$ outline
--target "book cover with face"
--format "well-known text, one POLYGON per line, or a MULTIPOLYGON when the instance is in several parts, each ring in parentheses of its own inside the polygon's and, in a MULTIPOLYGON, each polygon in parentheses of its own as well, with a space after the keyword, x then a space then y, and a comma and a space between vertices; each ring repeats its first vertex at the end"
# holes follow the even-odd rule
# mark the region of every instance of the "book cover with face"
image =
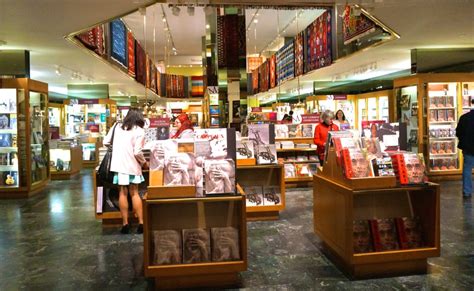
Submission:
POLYGON ((183 263, 186 264, 208 262, 211 260, 210 237, 208 229, 202 229, 182 229, 183 243, 183 263))
POLYGON ((263 204, 266 205, 279 205, 283 202, 281 200, 281 196, 280 187, 276 186, 264 186, 263 189, 263 196, 264 200, 263 204))
POLYGON ((182 264, 182 243, 181 232, 174 230, 157 230, 153 232, 154 254, 153 261, 155 265, 159 265, 182 264))
POLYGON ((237 144, 236 150, 237 152, 237 159, 246 159, 253 158, 254 156, 254 146, 253 142, 246 140, 237 140, 236 144, 237 144))
POLYGON ((412 218, 408 217, 396 218, 397 226, 397 230, 399 235, 400 247, 403 249, 409 249, 420 248, 424 246, 422 235, 422 230, 420 220, 418 217, 412 218))
POLYGON ((229 261, 240 260, 240 255, 239 232, 237 228, 233 227, 217 227, 215 228, 211 228, 212 248, 212 261, 217 262, 229 261))
POLYGON ((165 157, 165 153, 170 154, 174 154, 178 152, 178 144, 176 140, 166 140, 164 141, 155 141, 150 144, 150 170, 162 170, 164 167, 165 157))
POLYGON ((365 253, 374 251, 373 246, 372 239, 369 222, 368 220, 358 220, 353 222, 353 245, 354 253, 365 253))
POLYGON ((224 160, 205 160, 204 164, 205 174, 205 190, 206 194, 214 194, 235 193, 235 165, 234 161, 230 159, 224 160))
POLYGON ((383 251, 396 250, 400 249, 398 239, 396 227, 395 220, 391 218, 385 219, 379 219, 371 220, 372 232, 374 239, 374 245, 376 251, 383 251))
POLYGON ((195 185, 194 177, 195 163, 194 153, 181 153, 169 154, 165 153, 164 168, 164 186, 174 186, 195 185))
POLYGON ((10 129, 10 115, 8 114, 0 114, 0 129, 10 129))
POLYGON ((422 155, 422 154, 409 153, 405 153, 404 156, 408 181, 409 184, 417 184, 424 183, 428 180, 427 179, 424 162, 422 155))
POLYGON ((371 176, 371 169, 369 161, 366 156, 364 152, 358 149, 349 149, 350 160, 346 162, 350 165, 345 164, 347 173, 350 173, 348 178, 363 178, 371 176))

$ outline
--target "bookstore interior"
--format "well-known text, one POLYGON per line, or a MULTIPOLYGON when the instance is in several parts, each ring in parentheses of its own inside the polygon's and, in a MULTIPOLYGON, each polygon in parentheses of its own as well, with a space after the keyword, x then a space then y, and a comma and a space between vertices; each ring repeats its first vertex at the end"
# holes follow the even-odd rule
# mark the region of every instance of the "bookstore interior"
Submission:
MULTIPOLYGON (((456 27, 462 37, 443 40, 423 36, 429 28, 416 27, 416 34, 400 20, 393 20, 393 10, 401 13, 409 6, 405 0, 398 4, 375 1, 298 2, 299 7, 279 1, 261 1, 239 4, 222 1, 119 1, 115 9, 103 3, 77 8, 83 16, 70 12, 65 4, 57 4, 72 21, 61 29, 50 20, 39 26, 51 35, 35 41, 31 33, 0 28, 0 209, 9 201, 33 201, 54 195, 53 213, 58 199, 68 199, 68 206, 82 209, 80 215, 89 217, 89 233, 81 233, 105 244, 121 244, 123 249, 136 248, 139 267, 127 280, 144 280, 145 285, 131 285, 122 280, 118 287, 188 288, 192 287, 297 288, 337 287, 336 282, 344 281, 348 289, 366 285, 352 285, 373 278, 399 278, 400 288, 445 288, 451 284, 462 291, 467 284, 430 280, 436 270, 432 265, 442 254, 444 234, 440 216, 445 206, 444 189, 456 189, 460 196, 464 162, 456 134, 457 122, 474 105, 474 74, 473 3, 460 0, 430 8, 418 3, 412 5, 414 10, 427 9, 428 23, 435 23, 434 8, 459 16, 446 30, 456 27), (143 233, 131 240, 131 236, 121 235, 123 205, 121 188, 108 177, 113 149, 124 145, 105 143, 106 137, 136 108, 144 118, 144 138, 135 140, 135 151, 142 152, 147 162, 138 189, 143 208, 143 233), (278 236, 267 237, 266 233, 293 222, 295 215, 299 220, 287 230, 311 245, 304 258, 321 261, 339 276, 312 270, 311 264, 284 266, 278 254, 290 257, 294 249, 291 242, 282 243, 278 236), (297 286, 298 275, 275 284, 252 276, 270 262, 312 278, 311 285, 297 286), (261 259, 262 243, 269 250, 264 256, 276 255, 278 261, 261 259), (422 274, 409 285, 402 284, 404 278, 422 274), (75 189, 65 198, 62 188, 75 189), (192 131, 191 136, 183 136, 183 129, 192 131), (304 201, 305 208, 294 208, 304 201)), ((32 19, 22 24, 8 15, 7 26, 32 25, 46 18, 33 1, 21 1, 7 5, 14 15, 26 7, 32 19)), ((32 278, 26 283, 0 282, 0 289, 41 288, 49 285, 24 270, 32 278)), ((140 215, 128 196, 130 224, 137 225, 140 215)), ((100 259, 100 269, 123 262, 109 257, 100 259)), ((12 243, 6 229, 0 228, 0 241, 12 243)), ((387 281, 377 281, 372 289, 387 287, 387 281)), ((84 256, 99 256, 89 241, 90 251, 84 256)), ((472 214, 457 223, 473 224, 472 214)), ((22 220, 20 210, 7 221, 22 220)), ((472 247, 470 263, 462 262, 472 271, 472 247)), ((98 283, 104 279, 87 272, 98 283)), ((409 21, 418 21, 415 15, 408 14, 409 21)), ((83 285, 93 289, 101 285, 83 285)))

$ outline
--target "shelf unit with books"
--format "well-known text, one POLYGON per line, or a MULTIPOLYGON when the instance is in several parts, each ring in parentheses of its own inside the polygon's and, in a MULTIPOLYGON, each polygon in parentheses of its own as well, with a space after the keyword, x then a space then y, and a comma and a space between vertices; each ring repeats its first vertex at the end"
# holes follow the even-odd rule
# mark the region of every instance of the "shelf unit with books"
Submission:
POLYGON ((330 257, 346 273, 353 279, 427 273, 427 258, 440 256, 440 189, 438 184, 430 183, 416 185, 400 186, 395 185, 395 176, 348 179, 343 176, 341 167, 337 162, 334 150, 330 150, 327 162, 314 178, 314 187, 313 191, 314 231, 322 240, 330 257), (406 220, 418 221, 417 226, 422 230, 416 233, 419 245, 410 244, 416 239, 408 236, 404 230, 396 230, 399 226, 398 222, 406 220), (393 231, 391 236, 382 236, 383 231, 393 231), (361 229, 357 227, 362 223, 366 223, 367 227, 361 229))
POLYGON ((26 78, 18 78, 16 79, 0 79, 0 198, 27 198, 45 189, 50 179, 49 161, 48 98, 48 84, 26 78))
POLYGON ((164 288, 168 289, 198 287, 224 287, 235 286, 239 280, 238 273, 247 270, 247 233, 245 203, 245 197, 241 195, 227 196, 196 198, 162 199, 145 199, 144 204, 144 270, 145 276, 155 278, 155 288, 159 289, 164 288))
POLYGON ((271 164, 273 165, 236 166, 236 180, 242 192, 246 195, 247 203, 246 211, 248 221, 270 220, 275 220, 279 219, 279 212, 285 209, 286 202, 284 174, 284 170, 283 165, 271 164))
POLYGON ((471 97, 474 96, 474 73, 438 73, 436 74, 419 74, 394 80, 395 95, 397 100, 397 119, 407 123, 408 127, 407 133, 413 145, 411 150, 423 153, 428 170, 428 174, 432 180, 458 179, 461 175, 463 163, 462 154, 457 148, 457 140, 455 131, 459 117, 469 109, 471 97))

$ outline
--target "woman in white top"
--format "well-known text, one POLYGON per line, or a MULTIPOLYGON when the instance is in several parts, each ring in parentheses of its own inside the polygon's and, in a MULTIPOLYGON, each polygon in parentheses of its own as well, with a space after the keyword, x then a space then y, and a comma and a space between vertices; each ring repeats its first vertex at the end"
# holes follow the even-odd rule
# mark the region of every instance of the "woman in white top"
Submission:
POLYGON ((119 206, 123 224, 121 232, 125 234, 130 232, 130 228, 128 220, 129 207, 127 197, 127 191, 130 194, 134 211, 139 219, 139 225, 137 229, 137 233, 143 233, 143 225, 142 202, 138 194, 138 185, 144 181, 142 173, 142 167, 148 168, 148 165, 142 151, 145 136, 143 127, 145 122, 142 112, 135 108, 131 108, 127 114, 122 123, 116 123, 104 139, 104 145, 110 145, 113 130, 115 129, 113 144, 111 167, 111 172, 114 172, 113 184, 119 185, 120 192, 119 197, 119 206))
MULTIPOLYGON (((349 123, 346 119, 344 112, 342 110, 338 110, 335 115, 335 118, 333 119, 333 123, 337 125, 342 131, 344 129, 341 129, 341 124, 348 124, 347 128, 348 127, 349 129, 349 123)), ((342 127, 344 128, 345 126, 343 125, 342 127)))
POLYGON ((174 124, 177 128, 177 132, 170 138, 175 139, 181 139, 194 138, 194 130, 191 122, 188 117, 185 113, 181 113, 176 119, 174 124))

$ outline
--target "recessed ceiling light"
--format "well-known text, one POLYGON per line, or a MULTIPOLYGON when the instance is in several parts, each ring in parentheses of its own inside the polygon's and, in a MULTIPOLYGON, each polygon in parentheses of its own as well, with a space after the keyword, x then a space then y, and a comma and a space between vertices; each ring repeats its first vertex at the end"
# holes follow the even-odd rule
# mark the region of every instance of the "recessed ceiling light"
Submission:
POLYGON ((208 24, 206 24, 206 29, 210 29, 210 25, 208 24))
POLYGON ((162 22, 166 22, 167 21, 164 15, 162 18, 162 22))
POLYGON ((258 23, 258 19, 254 19, 253 23, 254 21, 254 23, 258 23))

